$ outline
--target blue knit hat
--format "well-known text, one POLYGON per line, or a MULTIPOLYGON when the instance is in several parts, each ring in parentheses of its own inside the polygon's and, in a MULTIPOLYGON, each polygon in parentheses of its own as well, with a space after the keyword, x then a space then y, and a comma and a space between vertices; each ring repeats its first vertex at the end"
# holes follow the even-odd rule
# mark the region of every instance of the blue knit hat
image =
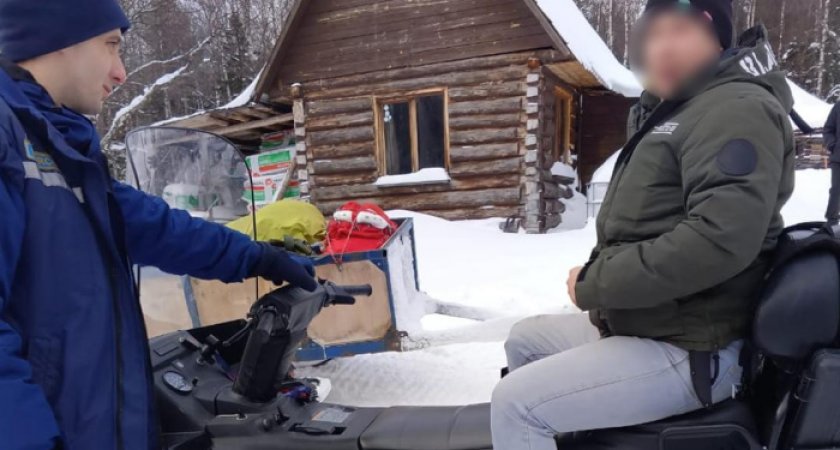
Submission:
POLYGON ((117 0, 0 0, 0 56, 14 62, 19 62, 57 51, 85 41, 113 30, 119 29, 124 32, 130 27, 130 23, 117 0))

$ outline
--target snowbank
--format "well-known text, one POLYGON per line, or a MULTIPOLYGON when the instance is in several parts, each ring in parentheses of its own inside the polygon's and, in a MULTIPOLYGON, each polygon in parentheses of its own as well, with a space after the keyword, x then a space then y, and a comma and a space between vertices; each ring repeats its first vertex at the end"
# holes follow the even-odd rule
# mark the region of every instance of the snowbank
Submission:
POLYGON ((595 75, 604 86, 613 91, 627 97, 639 97, 643 89, 633 73, 623 65, 618 62, 611 51, 572 0, 537 0, 537 3, 565 41, 577 60, 595 75))
POLYGON ((793 93, 795 103, 794 108, 811 127, 816 128, 823 128, 832 108, 830 104, 818 98, 805 90, 789 79, 788 83, 793 93))
POLYGON ((824 220, 824 216, 828 205, 828 196, 831 185, 831 170, 811 170, 796 171, 796 188, 793 196, 782 211, 786 224, 791 225, 799 223, 824 220))
POLYGON ((390 211, 390 217, 414 217, 418 269, 421 290, 437 302, 439 311, 453 306, 461 317, 485 319, 534 314, 539 312, 573 310, 572 305, 563 288, 566 280, 565 275, 573 266, 584 264, 596 242, 592 228, 548 235, 504 234, 497 228, 502 219, 476 221, 454 222, 408 211, 390 211))
POLYGON ((586 197, 575 189, 573 198, 561 200, 566 209, 562 216, 563 222, 557 227, 549 231, 550 233, 565 232, 571 230, 578 230, 587 226, 588 222, 588 202, 586 197))
POLYGON ((380 187, 384 187, 405 185, 422 184, 445 183, 451 181, 450 177, 445 168, 427 168, 414 173, 399 175, 391 175, 378 178, 375 185, 380 187))
POLYGON ((593 175, 591 183, 609 183, 612 177, 613 172, 616 164, 618 160, 621 150, 619 149, 598 168, 593 175))

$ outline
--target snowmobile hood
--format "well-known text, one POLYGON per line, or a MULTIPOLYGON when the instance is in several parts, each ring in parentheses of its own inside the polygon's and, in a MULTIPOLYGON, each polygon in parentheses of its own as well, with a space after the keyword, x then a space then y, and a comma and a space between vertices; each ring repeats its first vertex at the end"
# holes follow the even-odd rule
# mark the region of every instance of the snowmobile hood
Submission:
POLYGON ((742 34, 738 40, 738 46, 724 52, 719 61, 709 67, 687 84, 675 100, 687 100, 722 85, 730 83, 750 83, 758 85, 770 92, 780 103, 785 111, 790 113, 793 108, 794 101, 792 92, 787 82, 786 74, 780 67, 767 37, 767 29, 762 25, 758 25, 742 34))

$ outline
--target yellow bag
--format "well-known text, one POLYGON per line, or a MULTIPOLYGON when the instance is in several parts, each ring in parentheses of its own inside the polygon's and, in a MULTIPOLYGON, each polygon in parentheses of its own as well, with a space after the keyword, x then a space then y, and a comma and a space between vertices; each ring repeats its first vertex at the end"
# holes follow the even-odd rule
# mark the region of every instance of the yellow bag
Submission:
MULTIPOLYGON (((325 237, 326 221, 322 213, 314 206, 308 203, 287 199, 266 206, 256 212, 257 232, 257 241, 282 240, 288 235, 312 244, 323 241, 325 237)), ((253 237, 253 221, 250 215, 227 224, 228 227, 253 237)))

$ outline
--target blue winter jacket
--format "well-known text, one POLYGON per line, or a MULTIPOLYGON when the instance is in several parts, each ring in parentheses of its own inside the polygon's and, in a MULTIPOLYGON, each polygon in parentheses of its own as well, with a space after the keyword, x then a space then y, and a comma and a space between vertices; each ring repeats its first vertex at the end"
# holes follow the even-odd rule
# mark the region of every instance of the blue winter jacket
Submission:
POLYGON ((94 126, 82 116, 68 110, 55 108, 47 93, 24 70, 5 62, 0 69, 0 448, 7 450, 45 450, 59 447, 68 450, 148 450, 156 447, 157 426, 153 409, 147 338, 130 268, 132 264, 156 266, 171 273, 232 282, 244 280, 261 253, 259 248, 246 236, 217 225, 191 218, 186 212, 170 210, 164 202, 111 179, 94 126))

